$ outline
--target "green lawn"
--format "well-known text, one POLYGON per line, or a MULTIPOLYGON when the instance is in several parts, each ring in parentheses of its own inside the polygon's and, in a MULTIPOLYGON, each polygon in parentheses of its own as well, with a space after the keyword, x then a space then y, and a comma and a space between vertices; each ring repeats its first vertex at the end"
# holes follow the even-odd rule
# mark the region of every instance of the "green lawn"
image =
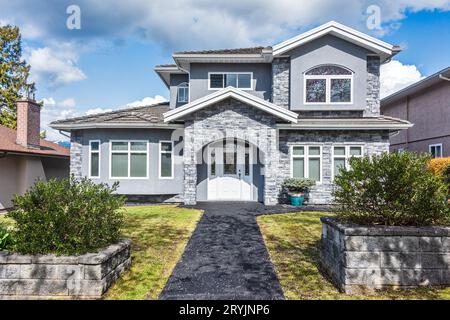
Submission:
POLYGON ((425 288, 410 290, 396 290, 386 291, 357 296, 340 293, 318 270, 319 248, 321 233, 321 224, 319 218, 330 213, 305 212, 274 215, 260 216, 257 219, 272 261, 274 265, 287 299, 446 299, 450 299, 450 289, 425 288))
POLYGON ((126 222, 124 230, 124 236, 132 239, 132 265, 130 270, 123 274, 121 278, 111 287, 105 298, 110 299, 156 299, 164 286, 172 271, 181 256, 188 241, 201 215, 201 211, 181 208, 174 205, 160 205, 156 206, 126 207, 126 222))

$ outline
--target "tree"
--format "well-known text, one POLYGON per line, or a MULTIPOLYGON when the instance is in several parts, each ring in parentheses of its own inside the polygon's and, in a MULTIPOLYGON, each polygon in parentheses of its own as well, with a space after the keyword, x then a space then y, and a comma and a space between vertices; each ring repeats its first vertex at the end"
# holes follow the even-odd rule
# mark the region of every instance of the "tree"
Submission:
POLYGON ((22 58, 21 36, 19 28, 8 25, 6 26, 0 26, 0 124, 12 128, 16 128, 16 101, 22 96, 28 96, 34 94, 35 90, 35 83, 28 83, 28 79, 30 70, 30 66, 22 58))

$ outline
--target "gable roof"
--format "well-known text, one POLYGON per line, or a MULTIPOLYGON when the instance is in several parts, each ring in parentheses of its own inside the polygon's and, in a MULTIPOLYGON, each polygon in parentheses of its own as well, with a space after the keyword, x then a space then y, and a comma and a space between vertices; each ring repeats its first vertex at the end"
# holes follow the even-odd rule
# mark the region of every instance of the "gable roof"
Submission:
POLYGON ((420 91, 438 83, 442 81, 449 81, 442 78, 450 79, 450 67, 446 67, 448 68, 443 69, 428 77, 418 81, 386 97, 381 100, 381 108, 383 106, 420 91))
POLYGON ((40 139, 40 148, 28 148, 24 146, 20 145, 16 143, 17 131, 13 129, 8 128, 4 126, 0 125, 0 152, 4 152, 26 154, 35 155, 50 156, 69 157, 70 154, 70 150, 59 145, 55 143, 42 139, 40 139))
POLYGON ((303 45, 325 35, 330 34, 365 48, 380 55, 384 60, 388 59, 400 51, 400 48, 380 40, 334 21, 331 21, 320 26, 273 46, 273 55, 276 56, 282 55, 296 47, 303 45))
POLYGON ((199 110, 223 100, 230 98, 232 98, 252 106, 273 115, 286 121, 296 123, 297 121, 298 114, 276 105, 239 89, 232 87, 227 87, 189 103, 183 106, 164 113, 164 122, 168 122, 176 120, 191 113, 199 110))
POLYGON ((169 102, 164 102, 152 105, 128 108, 103 113, 55 121, 50 124, 51 128, 63 130, 102 128, 150 128, 169 127, 169 125, 163 123, 163 114, 169 110, 169 102))

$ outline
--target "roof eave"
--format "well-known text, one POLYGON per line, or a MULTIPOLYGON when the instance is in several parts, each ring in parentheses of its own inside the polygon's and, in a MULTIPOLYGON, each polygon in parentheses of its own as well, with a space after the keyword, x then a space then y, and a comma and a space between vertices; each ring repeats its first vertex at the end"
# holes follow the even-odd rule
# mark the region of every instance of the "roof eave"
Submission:
POLYGON ((92 129, 107 128, 121 128, 125 129, 128 128, 151 129, 175 129, 184 128, 184 125, 179 124, 157 123, 147 123, 125 122, 116 123, 112 122, 107 123, 90 123, 68 124, 51 124, 50 126, 52 129, 65 131, 78 130, 92 129))

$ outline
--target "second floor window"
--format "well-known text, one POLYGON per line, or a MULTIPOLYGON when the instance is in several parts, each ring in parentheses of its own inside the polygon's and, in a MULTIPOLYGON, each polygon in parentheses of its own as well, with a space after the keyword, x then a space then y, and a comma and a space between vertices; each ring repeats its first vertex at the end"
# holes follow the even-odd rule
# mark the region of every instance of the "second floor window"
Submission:
POLYGON ((304 76, 304 88, 305 104, 352 104, 353 78, 353 73, 346 69, 338 66, 330 65, 325 65, 323 66, 316 67, 306 72, 304 76))
POLYGON ((211 90, 222 89, 230 86, 241 89, 248 90, 252 89, 252 72, 232 72, 230 73, 209 73, 209 89, 211 90))
POLYGON ((189 87, 187 83, 185 82, 183 83, 181 83, 177 88, 177 101, 180 103, 188 103, 189 101, 189 87))

